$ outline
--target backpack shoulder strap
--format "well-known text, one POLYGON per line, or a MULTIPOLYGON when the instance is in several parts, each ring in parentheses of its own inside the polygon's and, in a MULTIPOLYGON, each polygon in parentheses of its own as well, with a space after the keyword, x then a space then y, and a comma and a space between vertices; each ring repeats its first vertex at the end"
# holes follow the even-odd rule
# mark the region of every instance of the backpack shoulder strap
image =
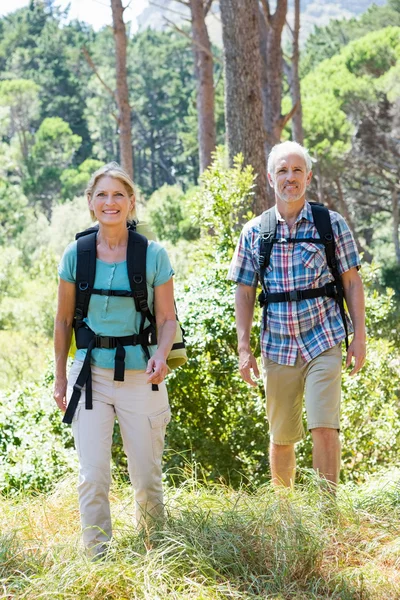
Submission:
POLYGON ((131 289, 137 312, 141 313, 143 318, 143 323, 146 316, 151 322, 155 321, 148 305, 148 296, 146 278, 146 263, 148 242, 147 238, 130 229, 129 232, 127 254, 127 264, 128 276, 131 289))
POLYGON ((336 300, 338 304, 345 331, 345 337, 346 351, 348 348, 348 331, 346 315, 344 304, 344 290, 341 276, 338 270, 335 248, 335 241, 329 211, 324 205, 317 203, 310 203, 312 211, 314 223, 320 237, 324 244, 326 256, 327 264, 333 275, 336 288, 336 300))
POLYGON ((335 243, 329 211, 327 207, 319 203, 310 203, 314 222, 314 224, 324 245, 328 267, 331 269, 336 280, 335 270, 340 279, 340 276, 337 270, 337 262, 335 252, 335 243))
POLYGON ((97 232, 93 231, 82 236, 77 239, 77 254, 76 277, 76 290, 75 319, 80 322, 87 316, 91 293, 94 285, 96 266, 96 236, 97 232))
POLYGON ((260 269, 260 281, 263 286, 263 284, 265 271, 269 265, 273 245, 277 226, 276 211, 275 206, 263 212, 261 216, 260 237, 259 265, 260 269))

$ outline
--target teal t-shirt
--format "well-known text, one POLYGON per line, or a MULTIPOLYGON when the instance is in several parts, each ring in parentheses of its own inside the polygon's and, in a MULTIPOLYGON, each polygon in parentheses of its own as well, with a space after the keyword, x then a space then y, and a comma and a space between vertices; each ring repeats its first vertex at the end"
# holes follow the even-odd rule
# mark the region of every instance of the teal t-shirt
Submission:
MULTIPOLYGON (((91 295, 87 316, 84 320, 97 335, 116 337, 120 337, 139 333, 141 315, 136 311, 133 298, 108 296, 91 295)), ((154 288, 167 282, 174 274, 166 251, 159 243, 149 240, 146 261, 146 276, 149 306, 152 310, 154 297, 154 288)), ((96 258, 96 269, 94 287, 98 289, 123 290, 130 290, 126 261, 115 263, 108 263, 96 258)), ((58 272, 61 279, 75 284, 77 256, 77 241, 67 246, 59 265, 58 272)), ((140 346, 125 346, 126 353, 125 364, 126 369, 143 370, 147 365, 147 360, 140 346)), ((98 367, 114 369, 115 349, 96 349, 92 351, 92 363, 98 367)), ((76 351, 75 360, 84 360, 87 350, 81 349, 76 351)), ((157 346, 148 346, 150 355, 154 354, 157 346)))

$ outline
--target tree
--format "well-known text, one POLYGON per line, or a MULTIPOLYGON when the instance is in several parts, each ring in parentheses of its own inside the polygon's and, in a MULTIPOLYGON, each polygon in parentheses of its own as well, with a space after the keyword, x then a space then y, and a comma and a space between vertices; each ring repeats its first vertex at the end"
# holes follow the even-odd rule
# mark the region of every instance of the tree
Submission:
POLYGON ((200 174, 211 164, 212 154, 215 150, 216 144, 216 131, 214 109, 214 89, 213 66, 213 56, 205 18, 212 2, 208 0, 190 0, 189 4, 191 12, 191 19, 195 72, 197 92, 198 129, 200 174))
POLYGON ((39 104, 39 86, 32 81, 23 79, 13 79, 0 82, 0 105, 4 110, 4 116, 0 126, 0 131, 3 137, 10 143, 15 143, 18 149, 19 159, 17 163, 18 174, 21 179, 24 176, 31 176, 33 172, 32 169, 30 152, 33 141, 32 135, 34 128, 34 123, 38 119, 40 107, 39 104))
POLYGON ((369 34, 348 44, 339 54, 321 63, 303 79, 304 121, 307 144, 317 160, 315 171, 318 197, 344 214, 353 230, 358 245, 367 260, 371 258, 369 250, 377 218, 391 217, 396 253, 399 245, 397 196, 399 174, 398 167, 399 160, 398 139, 395 121, 397 100, 400 96, 398 82, 400 35, 400 27, 390 27, 369 34))
POLYGON ((233 165, 234 157, 240 153, 243 154, 245 165, 252 165, 257 176, 253 210, 257 214, 265 210, 268 204, 267 191, 265 136, 261 90, 261 75, 260 42, 258 4, 253 0, 220 0, 224 53, 225 89, 225 111, 227 138, 230 164, 233 165))
POLYGON ((126 55, 127 42, 125 24, 123 18, 124 9, 121 0, 111 0, 115 46, 116 71, 117 93, 120 158, 121 165, 133 180, 133 156, 131 126, 131 111, 129 101, 129 94, 127 78, 126 55))
POLYGON ((277 3, 275 12, 271 13, 269 0, 261 0, 262 14, 260 21, 260 30, 262 42, 260 46, 262 61, 262 89, 264 124, 266 135, 268 153, 274 145, 280 142, 282 131, 294 112, 296 105, 287 115, 282 115, 282 89, 283 67, 282 38, 282 31, 286 22, 287 0, 281 0, 277 3))
POLYGON ((300 56, 299 45, 300 19, 300 0, 294 0, 294 9, 295 13, 294 20, 294 26, 292 32, 292 51, 290 75, 290 88, 292 101, 292 105, 296 107, 292 117, 292 136, 295 141, 301 144, 304 144, 304 137, 302 121, 302 108, 299 71, 299 60, 300 56))
POLYGON ((60 117, 69 124, 73 132, 82 138, 82 144, 75 156, 76 165, 91 154, 91 142, 84 113, 87 93, 86 86, 90 71, 80 52, 83 41, 90 44, 95 34, 89 26, 76 22, 65 24, 65 14, 51 3, 46 2, 31 2, 28 6, 12 13, 0 20, 4 25, 0 34, 0 69, 2 73, 1 79, 23 79, 32 81, 39 86, 39 112, 37 126, 42 119, 49 117, 60 117))
POLYGON ((368 8, 369 9, 358 18, 336 20, 331 20, 327 26, 316 26, 314 32, 309 35, 307 39, 302 53, 301 66, 301 72, 302 78, 316 67, 319 63, 328 58, 332 58, 336 54, 351 41, 358 39, 370 32, 382 29, 389 26, 400 26, 400 6, 398 0, 390 0, 385 6, 378 6, 374 4, 368 8))
POLYGON ((54 200, 58 200, 61 194, 61 177, 64 171, 72 162, 74 154, 78 149, 81 143, 81 138, 73 133, 68 123, 57 117, 44 119, 35 135, 35 141, 32 147, 32 167, 33 173, 30 180, 26 181, 24 187, 28 196, 32 200, 41 204, 47 216, 50 217, 54 200))

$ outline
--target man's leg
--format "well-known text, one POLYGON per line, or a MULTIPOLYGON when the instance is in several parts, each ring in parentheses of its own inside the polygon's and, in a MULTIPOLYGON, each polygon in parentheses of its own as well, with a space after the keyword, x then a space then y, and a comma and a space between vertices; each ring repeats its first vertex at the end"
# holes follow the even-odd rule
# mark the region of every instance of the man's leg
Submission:
POLYGON ((339 436, 340 422, 339 424, 341 393, 341 369, 342 361, 341 346, 337 345, 319 355, 307 365, 306 375, 305 394, 308 428, 312 432, 313 444, 313 466, 323 478, 335 485, 337 484, 339 479, 341 446, 339 436))
POLYGON ((293 487, 294 485, 296 468, 296 462, 294 448, 294 444, 286 445, 278 445, 271 442, 270 447, 270 457, 271 479, 273 485, 277 486, 282 485, 288 487, 293 487))
POLYGON ((341 446, 339 437, 339 433, 336 429, 322 428, 316 428, 311 430, 313 441, 313 468, 326 480, 336 485, 339 479, 340 467, 341 446))
POLYGON ((299 357, 294 366, 280 365, 264 357, 263 364, 267 405, 267 413, 270 429, 270 464, 272 481, 274 485, 294 486, 296 465, 294 444, 304 438, 304 431, 302 421, 302 411, 304 384, 303 361, 299 357))

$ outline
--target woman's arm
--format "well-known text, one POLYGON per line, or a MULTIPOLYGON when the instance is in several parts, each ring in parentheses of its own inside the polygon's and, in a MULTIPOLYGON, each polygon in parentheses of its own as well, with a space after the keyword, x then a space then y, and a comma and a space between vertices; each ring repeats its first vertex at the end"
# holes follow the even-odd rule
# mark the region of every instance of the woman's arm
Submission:
POLYGON ((67 384, 66 367, 68 354, 71 341, 72 331, 72 326, 75 308, 75 284, 60 279, 58 290, 58 304, 54 327, 55 376, 54 393, 54 398, 59 408, 65 413, 66 408, 66 398, 67 384))
POLYGON ((150 374, 148 381, 149 383, 158 384, 162 382, 168 372, 168 368, 166 363, 166 359, 171 349, 176 332, 176 319, 174 302, 173 283, 172 278, 165 283, 154 288, 154 307, 157 326, 158 347, 155 353, 148 362, 146 373, 150 374))

